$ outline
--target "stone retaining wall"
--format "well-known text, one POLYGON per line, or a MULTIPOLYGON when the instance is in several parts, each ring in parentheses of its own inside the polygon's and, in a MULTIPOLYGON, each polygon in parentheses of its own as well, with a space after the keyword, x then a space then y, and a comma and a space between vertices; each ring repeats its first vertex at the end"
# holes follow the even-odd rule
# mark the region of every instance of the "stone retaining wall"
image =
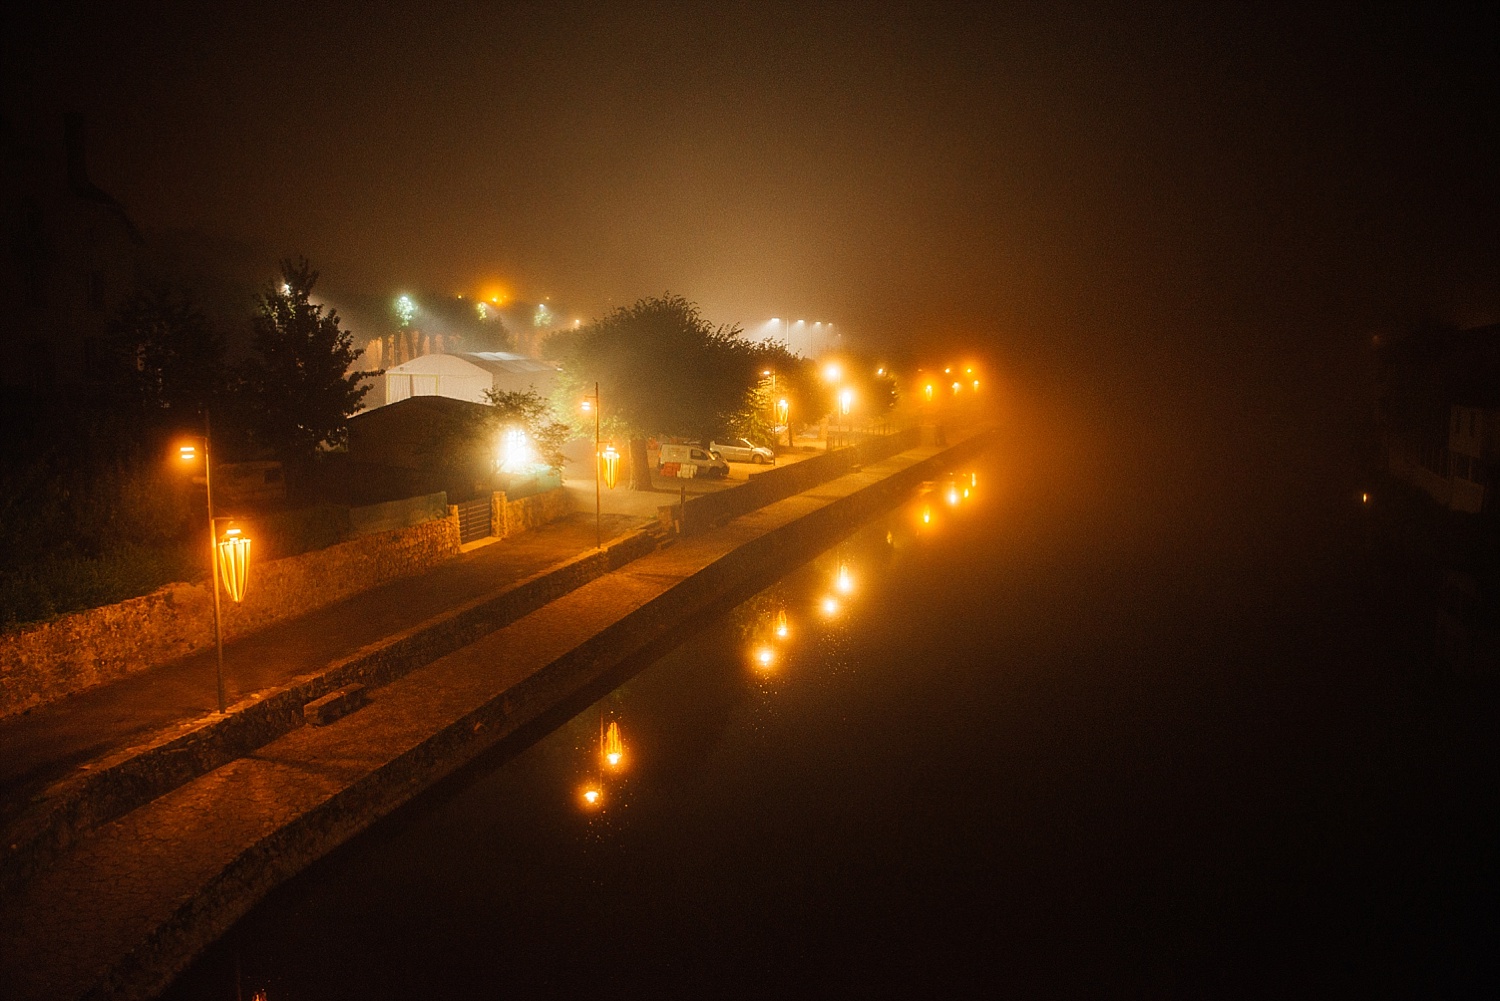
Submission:
MULTIPOLYGON (((137 598, 64 616, 0 636, 0 717, 23 711, 152 666, 205 650, 213 644, 213 611, 211 583, 173 584, 137 598)), ((392 531, 366 536, 294 557, 257 564, 252 561, 248 593, 240 606, 223 598, 223 632, 226 641, 309 612, 385 582, 430 568, 459 551, 457 519, 443 518, 392 531)))
POLYGON ((572 495, 565 489, 560 487, 514 500, 508 500, 505 492, 493 492, 491 503, 491 515, 492 535, 502 538, 528 531, 567 516, 573 512, 572 495))

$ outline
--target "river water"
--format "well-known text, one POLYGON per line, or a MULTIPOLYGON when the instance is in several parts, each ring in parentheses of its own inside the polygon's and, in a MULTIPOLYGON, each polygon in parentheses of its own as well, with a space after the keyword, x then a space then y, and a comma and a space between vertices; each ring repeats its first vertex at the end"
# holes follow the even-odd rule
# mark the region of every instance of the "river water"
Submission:
POLYGON ((683 643, 550 730, 500 748, 278 889, 188 969, 165 997, 302 999, 523 996, 875 996, 987 989, 1091 995, 1260 995, 1356 985, 1373 994, 1464 993, 1493 981, 1497 823, 1492 686, 1419 669, 1414 647, 1359 548, 1358 511, 1330 484, 1187 476, 1167 449, 1146 469, 1140 457, 1051 448, 1018 437, 850 535, 748 602, 683 628, 683 643), (618 772, 600 760, 601 730, 615 722, 624 751, 618 772))

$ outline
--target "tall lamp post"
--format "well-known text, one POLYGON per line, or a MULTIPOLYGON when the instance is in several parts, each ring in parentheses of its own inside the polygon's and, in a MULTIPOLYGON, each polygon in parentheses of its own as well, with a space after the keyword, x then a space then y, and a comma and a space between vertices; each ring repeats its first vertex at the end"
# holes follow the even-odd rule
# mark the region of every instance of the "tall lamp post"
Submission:
POLYGON ((595 444, 596 515, 596 548, 602 548, 601 509, 601 471, 602 454, 600 448, 600 420, 599 385, 596 380, 593 394, 584 398, 583 408, 586 413, 592 411, 594 418, 595 444))
MULTIPOLYGON (((212 492, 211 429, 209 414, 205 412, 204 435, 195 439, 202 443, 206 503, 210 536, 211 574, 213 585, 214 628, 216 655, 216 680, 218 712, 227 713, 222 647, 221 577, 236 604, 243 599, 248 579, 248 557, 250 541, 238 528, 229 528, 220 539, 217 524, 231 519, 215 517, 212 492)), ((190 444, 179 446, 179 459, 184 462, 192 462, 197 456, 198 446, 190 444)))

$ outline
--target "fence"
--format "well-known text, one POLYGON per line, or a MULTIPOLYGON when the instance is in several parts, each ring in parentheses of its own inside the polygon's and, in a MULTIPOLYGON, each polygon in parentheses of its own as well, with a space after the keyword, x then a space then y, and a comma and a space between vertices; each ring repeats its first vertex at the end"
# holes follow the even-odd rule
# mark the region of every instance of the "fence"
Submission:
POLYGON ((913 427, 890 435, 869 437, 854 446, 833 451, 793 464, 753 475, 744 486, 695 497, 685 502, 682 512, 682 534, 689 535, 803 491, 844 474, 861 465, 880 460, 918 445, 921 439, 920 429, 913 427))

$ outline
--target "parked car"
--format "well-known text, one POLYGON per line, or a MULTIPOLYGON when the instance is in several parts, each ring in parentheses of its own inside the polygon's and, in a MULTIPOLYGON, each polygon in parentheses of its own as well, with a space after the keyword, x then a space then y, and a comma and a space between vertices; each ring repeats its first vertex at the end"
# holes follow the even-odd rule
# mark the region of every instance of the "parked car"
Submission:
POLYGON ((711 442, 709 447, 710 451, 718 454, 726 460, 759 464, 775 462, 775 455, 771 449, 756 445, 744 438, 734 438, 721 442, 711 442))
POLYGON ((680 465, 692 465, 696 467, 696 475, 711 477, 726 477, 729 471, 728 462, 698 445, 674 444, 663 444, 660 449, 658 464, 658 471, 670 474, 680 465), (668 465, 674 468, 667 471, 668 465))

